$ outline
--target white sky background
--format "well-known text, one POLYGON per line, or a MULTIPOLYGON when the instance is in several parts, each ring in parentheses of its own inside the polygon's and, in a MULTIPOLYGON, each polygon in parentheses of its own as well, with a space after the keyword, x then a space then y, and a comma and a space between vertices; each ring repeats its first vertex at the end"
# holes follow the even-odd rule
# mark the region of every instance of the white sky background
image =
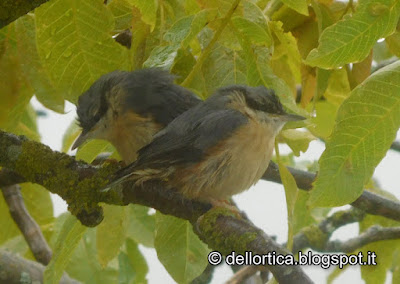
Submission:
MULTIPOLYGON (((287 238, 287 215, 284 191, 282 185, 264 181, 260 181, 257 185, 248 190, 234 197, 234 199, 242 210, 246 212, 255 225, 262 229, 269 235, 276 236, 279 243, 285 242, 287 238)), ((67 128, 76 116, 75 107, 73 104, 66 102, 65 114, 61 115, 45 108, 34 97, 31 102, 35 109, 44 111, 47 115, 44 117, 38 117, 38 127, 43 143, 49 146, 54 150, 60 151, 63 135, 67 128)), ((389 151, 388 154, 376 169, 374 176, 378 181, 381 187, 400 198, 398 188, 398 170, 400 153, 393 151, 389 151)), ((141 246, 141 250, 144 254, 147 260, 149 268, 149 272, 148 279, 150 284, 157 283, 175 283, 163 267, 158 260, 154 249, 149 249, 141 246)), ((361 279, 358 267, 350 267, 333 283, 349 283, 353 284, 364 283, 361 279)), ((309 150, 305 153, 302 153, 299 160, 311 160, 318 159, 324 149, 324 145, 319 142, 315 141, 310 144, 309 150)), ((333 234, 333 238, 344 240, 357 235, 358 229, 358 225, 346 225, 333 234)), ((318 266, 314 267, 303 267, 305 271, 312 279, 316 283, 325 283, 327 272, 318 266)), ((219 266, 214 273, 213 284, 222 283, 227 280, 232 273, 231 269, 227 266, 219 266)), ((66 203, 59 197, 53 194, 54 212, 56 216, 67 210, 66 203)), ((287 147, 280 147, 282 154, 287 153, 287 147)), ((386 283, 391 283, 391 275, 388 275, 386 283)), ((379 254, 376 261, 379 263, 379 254)))

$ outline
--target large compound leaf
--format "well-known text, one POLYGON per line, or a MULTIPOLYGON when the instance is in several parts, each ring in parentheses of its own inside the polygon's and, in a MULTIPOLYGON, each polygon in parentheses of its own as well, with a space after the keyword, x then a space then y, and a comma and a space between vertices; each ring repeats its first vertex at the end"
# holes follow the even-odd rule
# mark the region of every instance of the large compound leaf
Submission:
POLYGON ((385 37, 394 32, 397 24, 400 12, 400 0, 370 0, 368 1, 360 1, 358 11, 351 17, 346 17, 342 20, 324 30, 319 40, 319 44, 318 48, 311 51, 306 60, 307 64, 324 68, 335 68, 351 62, 358 62, 367 57, 371 49, 379 38, 385 37))
POLYGON ((326 145, 326 149, 319 160, 320 170, 310 197, 310 205, 315 206, 340 206, 354 201, 363 191, 363 186, 370 178, 377 164, 381 161, 394 139, 400 124, 400 62, 398 61, 378 71, 353 90, 349 98, 345 100, 339 109, 336 121, 336 125, 331 138, 326 145))
POLYGON ((156 225, 155 246, 159 260, 177 283, 188 283, 203 272, 207 265, 207 255, 209 251, 207 247, 197 236, 193 231, 190 222, 171 216, 164 215, 158 212, 156 214, 156 225))
POLYGON ((115 42, 109 33, 113 30, 114 24, 113 14, 106 8, 101 0, 86 1, 70 0, 55 0, 42 5, 35 10, 36 22, 36 38, 39 55, 47 72, 50 76, 56 89, 64 92, 64 98, 75 102, 78 96, 103 74, 118 69, 128 69, 128 50, 115 42))

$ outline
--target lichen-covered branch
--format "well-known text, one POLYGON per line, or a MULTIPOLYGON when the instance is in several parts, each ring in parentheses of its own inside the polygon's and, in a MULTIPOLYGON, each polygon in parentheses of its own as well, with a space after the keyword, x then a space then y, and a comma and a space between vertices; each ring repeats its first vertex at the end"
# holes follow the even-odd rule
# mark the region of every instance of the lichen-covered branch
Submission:
MULTIPOLYGON (((155 185, 153 186, 156 193, 144 192, 138 187, 134 191, 129 188, 125 193, 115 191, 104 193, 99 193, 99 189, 103 188, 108 182, 111 175, 118 166, 114 164, 98 167, 79 161, 63 153, 55 152, 48 147, 44 145, 0 130, 0 155, 0 166, 7 168, 0 171, 0 186, 10 185, 12 181, 29 181, 43 185, 50 191, 59 195, 70 205, 69 210, 79 218, 82 223, 88 226, 96 226, 102 219, 101 208, 96 205, 100 201, 111 204, 125 204, 130 200, 134 200, 145 205, 152 206, 155 197, 166 193, 155 185), (12 176, 3 174, 3 170, 8 173, 13 172, 12 176), (10 182, 7 176, 12 177, 10 182)), ((364 190, 362 195, 355 201, 351 205, 373 215, 380 215, 400 222, 400 203, 364 190)), ((287 167, 294 177, 299 189, 310 190, 316 174, 287 167)), ((266 180, 281 183, 278 167, 273 161, 262 178, 266 180)), ((193 203, 205 208, 210 206, 186 200, 187 207, 178 206, 181 210, 176 214, 183 214, 187 216, 186 212, 192 211, 191 207, 193 203)), ((178 197, 163 197, 171 200, 178 197)))
POLYGON ((33 254, 36 260, 42 264, 47 265, 51 261, 52 252, 45 239, 43 235, 39 226, 32 217, 31 217, 26 208, 18 185, 14 185, 10 186, 4 187, 2 189, 3 196, 8 206, 11 215, 14 221, 17 225, 25 239, 33 254))
POLYGON ((22 16, 33 10, 38 7, 42 4, 50 0, 21 0, 17 1, 13 0, 4 0, 0 2, 0 29, 5 26, 22 16))
MULTIPOLYGON (((209 211, 199 218, 196 224, 195 228, 200 238, 212 248, 220 252, 225 255, 229 254, 233 251, 239 254, 245 254, 245 251, 250 251, 256 254, 262 254, 266 255, 274 251, 277 255, 287 255, 291 254, 288 250, 275 242, 271 237, 267 236, 264 232, 245 220, 241 220, 227 213, 225 209, 214 209, 209 211)), ((272 273, 279 283, 314 283, 303 272, 300 266, 275 265, 271 266, 267 266, 268 270, 272 273)))
MULTIPOLYGON (((122 188, 106 192, 99 191, 107 184, 111 171, 110 167, 97 168, 75 160, 67 155, 62 153, 54 152, 45 145, 24 139, 15 135, 0 131, 0 146, 3 150, 0 154, 0 165, 16 171, 27 180, 43 185, 53 192, 58 194, 68 201, 70 211, 78 217, 82 222, 92 226, 98 224, 99 219, 93 220, 82 214, 81 207, 90 212, 97 212, 97 202, 116 204, 138 203, 144 205, 150 206, 164 213, 173 215, 191 221, 200 237, 213 248, 222 252, 240 251, 248 250, 258 254, 263 254, 273 251, 284 254, 291 254, 286 249, 282 248, 260 230, 245 220, 238 220, 218 210, 207 211, 211 208, 209 204, 188 200, 175 191, 165 189, 161 182, 153 181, 144 183, 143 186, 134 188, 127 182, 122 188), (205 212, 212 212, 212 215, 204 215, 205 212)), ((312 283, 299 266, 271 266, 270 270, 281 283, 294 283, 290 280, 297 279, 298 283, 312 283)))
MULTIPOLYGON (((27 283, 43 283, 43 273, 45 269, 45 266, 33 261, 28 260, 7 251, 0 249, 0 266, 1 270, 0 277, 0 283, 14 284, 27 283)), ((60 284, 78 284, 81 282, 71 279, 65 272, 60 281, 60 284)))

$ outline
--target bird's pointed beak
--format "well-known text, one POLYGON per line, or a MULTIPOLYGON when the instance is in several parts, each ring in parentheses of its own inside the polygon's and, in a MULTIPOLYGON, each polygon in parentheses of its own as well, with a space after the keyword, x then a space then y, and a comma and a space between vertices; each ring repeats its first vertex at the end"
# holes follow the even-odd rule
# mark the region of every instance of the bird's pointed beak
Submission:
POLYGON ((90 132, 82 132, 79 136, 75 141, 71 148, 71 150, 74 150, 83 144, 84 144, 84 143, 89 137, 90 132))
POLYGON ((293 114, 289 114, 287 113, 282 116, 282 118, 286 121, 295 121, 304 120, 308 118, 299 115, 293 114))

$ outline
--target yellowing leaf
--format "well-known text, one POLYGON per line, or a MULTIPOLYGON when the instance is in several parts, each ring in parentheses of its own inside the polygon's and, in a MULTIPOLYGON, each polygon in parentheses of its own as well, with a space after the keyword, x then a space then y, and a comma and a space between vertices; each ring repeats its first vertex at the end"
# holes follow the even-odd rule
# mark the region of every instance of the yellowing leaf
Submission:
POLYGON ((326 149, 319 160, 320 170, 310 197, 310 205, 315 207, 338 206, 351 203, 362 193, 364 184, 369 180, 375 168, 384 156, 394 139, 400 124, 400 62, 396 62, 376 72, 355 89, 343 103, 339 109, 336 121, 336 125, 331 138, 326 145, 326 149))
POLYGON ((310 65, 329 69, 338 67, 348 63, 361 61, 368 55, 371 49, 379 38, 383 38, 393 33, 396 27, 400 12, 400 1, 396 0, 368 0, 359 2, 358 11, 351 17, 346 17, 342 20, 330 26, 324 30, 319 40, 319 44, 318 48, 311 51, 307 57, 306 62, 310 65))

